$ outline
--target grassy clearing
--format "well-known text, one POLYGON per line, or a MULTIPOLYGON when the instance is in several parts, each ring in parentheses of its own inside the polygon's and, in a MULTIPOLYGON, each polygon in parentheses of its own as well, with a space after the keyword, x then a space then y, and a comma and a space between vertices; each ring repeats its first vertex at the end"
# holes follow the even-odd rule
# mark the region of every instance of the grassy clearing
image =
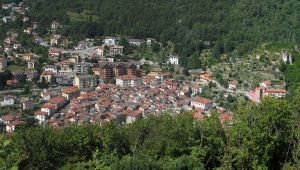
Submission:
POLYGON ((81 13, 72 12, 68 11, 67 14, 70 18, 70 21, 73 22, 81 22, 86 21, 90 18, 88 17, 92 17, 93 21, 98 21, 99 19, 99 17, 95 15, 91 14, 90 13, 90 12, 86 10, 81 13))

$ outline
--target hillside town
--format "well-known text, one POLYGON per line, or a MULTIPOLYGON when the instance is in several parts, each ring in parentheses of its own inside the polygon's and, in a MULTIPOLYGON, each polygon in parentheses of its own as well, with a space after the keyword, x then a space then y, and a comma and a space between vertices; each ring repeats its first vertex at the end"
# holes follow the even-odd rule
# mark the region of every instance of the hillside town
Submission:
MULTIPOLYGON (((105 36, 98 45, 95 39, 86 38, 71 47, 68 39, 60 34, 60 30, 63 26, 59 20, 53 20, 48 32, 47 36, 38 34, 39 23, 31 20, 26 14, 29 9, 22 2, 18 4, 12 3, 6 4, 2 3, 2 9, 10 12, 8 16, 2 16, 2 24, 9 24, 19 19, 27 26, 22 32, 13 29, 7 32, 2 47, 3 54, 0 58, 0 69, 3 74, 9 73, 6 80, 2 75, 5 86, 0 96, 3 100, 0 104, 5 113, 1 113, 1 122, 2 132, 13 132, 16 126, 26 124, 26 119, 31 118, 40 124, 48 124, 58 128, 74 124, 82 124, 89 123, 101 125, 107 122, 114 122, 119 125, 129 124, 141 119, 145 119, 152 116, 158 116, 165 113, 177 114, 187 111, 191 112, 196 120, 202 120, 214 113, 217 113, 222 123, 230 123, 234 115, 230 108, 222 106, 216 97, 203 97, 203 90, 215 86, 216 90, 224 92, 224 96, 236 96, 241 95, 257 103, 267 96, 271 97, 282 98, 286 96, 288 92, 283 85, 273 85, 272 80, 264 80, 260 83, 253 90, 240 88, 240 82, 235 79, 228 82, 228 88, 221 85, 210 70, 192 70, 184 71, 181 65, 181 57, 174 53, 166 54, 164 62, 143 59, 137 60, 129 57, 124 60, 125 52, 128 48, 120 42, 125 40, 130 46, 138 48, 142 46, 149 47, 154 43, 161 44, 153 38, 141 39, 135 39, 130 37, 112 36, 105 36), (28 42, 23 39, 24 36, 32 37, 34 45, 39 48, 35 50, 28 48, 28 42), (178 79, 176 75, 180 75, 184 78, 178 79), (24 90, 25 95, 18 94, 24 90), (25 117, 24 112, 28 113, 25 117)), ((281 55, 284 62, 292 63, 292 56, 286 52, 281 55)))

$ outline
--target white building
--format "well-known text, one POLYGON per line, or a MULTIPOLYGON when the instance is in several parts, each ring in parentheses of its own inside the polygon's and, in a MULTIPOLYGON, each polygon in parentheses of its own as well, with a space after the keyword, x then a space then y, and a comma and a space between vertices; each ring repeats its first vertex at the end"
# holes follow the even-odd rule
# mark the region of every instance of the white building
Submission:
POLYGON ((7 124, 5 128, 6 132, 11 132, 15 131, 16 127, 17 126, 22 124, 26 124, 25 123, 24 121, 16 120, 14 121, 10 122, 12 123, 7 124))
POLYGON ((109 49, 109 54, 112 56, 119 55, 123 55, 123 51, 124 47, 123 46, 113 45, 115 46, 111 46, 109 49))
POLYGON ((128 39, 129 44, 135 46, 141 46, 143 42, 143 40, 137 39, 128 39))
POLYGON ((199 108, 204 110, 208 110, 212 108, 213 106, 213 101, 209 99, 200 97, 196 97, 192 99, 191 104, 192 107, 199 108))
POLYGON ((121 38, 115 37, 105 37, 105 39, 103 41, 104 45, 108 46, 112 46, 117 45, 120 39, 121 38))
POLYGON ((50 40, 50 45, 53 46, 58 45, 59 44, 61 39, 61 35, 57 34, 53 35, 53 36, 50 40))
POLYGON ((55 21, 53 21, 51 25, 51 29, 54 30, 56 30, 60 28, 61 26, 59 22, 55 21))
POLYGON ((57 108, 55 104, 47 103, 46 103, 41 107, 41 111, 44 112, 45 112, 49 115, 48 116, 54 113, 55 113, 55 112, 57 108))
POLYGON ((293 58, 291 54, 287 52, 284 52, 282 56, 283 61, 286 63, 292 64, 293 62, 293 58))
POLYGON ((171 55, 169 58, 167 63, 170 64, 174 65, 178 65, 179 63, 179 58, 180 57, 171 55))
POLYGON ((44 67, 44 71, 47 72, 52 72, 53 74, 57 74, 58 73, 58 69, 57 66, 52 65, 48 65, 44 67))
POLYGON ((272 82, 270 80, 267 80, 263 81, 260 83, 259 84, 260 87, 267 88, 271 88, 272 86, 272 82))
POLYGON ((141 85, 142 83, 141 79, 140 78, 133 75, 125 75, 118 77, 116 80, 116 85, 123 87, 136 87, 141 85))
POLYGON ((287 92, 285 89, 265 89, 264 94, 262 95, 266 96, 270 96, 273 97, 282 98, 286 96, 287 92))
POLYGON ((34 114, 36 116, 34 116, 36 120, 40 123, 45 123, 48 116, 48 113, 46 112, 41 111, 38 111, 34 112, 34 114))
POLYGON ((35 60, 29 60, 31 61, 27 61, 27 68, 30 69, 34 69, 36 65, 37 61, 35 60))
POLYGON ((3 106, 10 106, 15 104, 15 98, 12 96, 5 96, 3 102, 0 104, 3 106))
POLYGON ((41 93, 42 102, 43 101, 47 101, 51 99, 51 95, 50 91, 49 91, 46 89, 44 89, 41 93))
POLYGON ((134 122, 137 121, 137 120, 142 118, 142 111, 140 110, 135 110, 137 111, 133 111, 127 114, 126 115, 126 124, 129 124, 134 122))

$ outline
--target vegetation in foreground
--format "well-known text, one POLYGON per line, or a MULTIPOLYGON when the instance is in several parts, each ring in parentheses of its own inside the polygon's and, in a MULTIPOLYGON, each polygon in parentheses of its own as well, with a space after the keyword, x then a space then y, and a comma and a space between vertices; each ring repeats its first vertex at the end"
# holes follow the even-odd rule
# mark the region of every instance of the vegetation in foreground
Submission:
MULTIPOLYGON (((55 129, 48 127, 38 127, 26 128, 20 127, 14 135, 2 138, 3 145, 1 151, 2 165, 9 167, 17 166, 23 169, 213 169, 217 168, 224 169, 280 169, 284 167, 299 169, 299 127, 298 118, 300 105, 299 95, 288 100, 281 100, 267 97, 261 104, 240 103, 235 115, 233 124, 221 124, 217 114, 198 122, 188 112, 177 116, 172 116, 167 113, 160 117, 154 117, 136 122, 136 123, 124 126, 117 126, 112 123, 101 126, 88 125, 72 126, 62 129, 55 129)), ((300 88, 296 93, 300 95, 300 88)))

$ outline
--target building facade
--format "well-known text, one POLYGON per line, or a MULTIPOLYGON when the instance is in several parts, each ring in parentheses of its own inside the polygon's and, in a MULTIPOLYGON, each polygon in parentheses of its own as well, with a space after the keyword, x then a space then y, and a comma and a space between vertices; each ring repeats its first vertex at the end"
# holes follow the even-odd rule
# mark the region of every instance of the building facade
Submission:
POLYGON ((74 86, 76 86, 81 89, 84 88, 91 88, 96 86, 97 84, 97 78, 96 76, 88 75, 78 75, 76 76, 75 77, 74 82, 74 86))

